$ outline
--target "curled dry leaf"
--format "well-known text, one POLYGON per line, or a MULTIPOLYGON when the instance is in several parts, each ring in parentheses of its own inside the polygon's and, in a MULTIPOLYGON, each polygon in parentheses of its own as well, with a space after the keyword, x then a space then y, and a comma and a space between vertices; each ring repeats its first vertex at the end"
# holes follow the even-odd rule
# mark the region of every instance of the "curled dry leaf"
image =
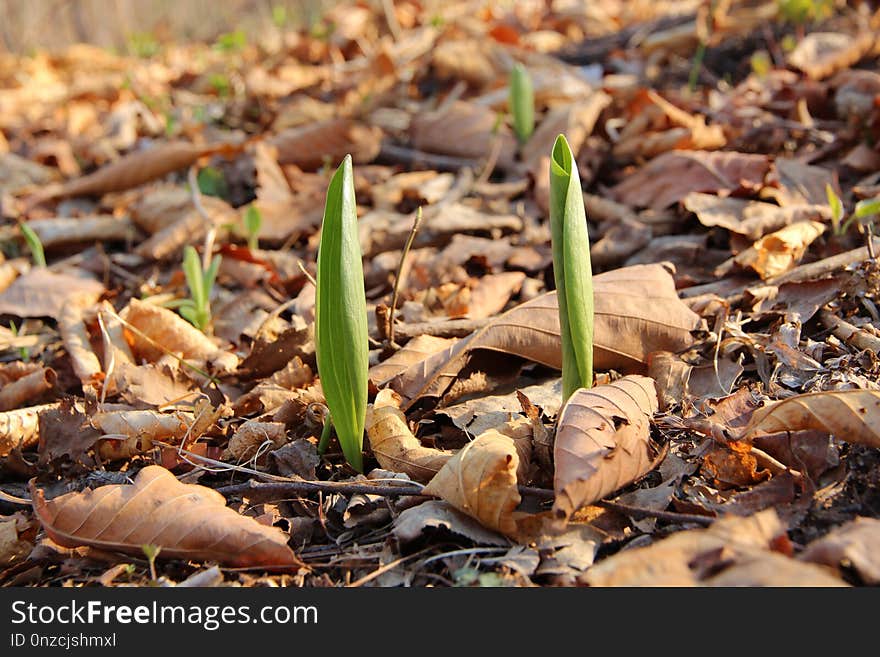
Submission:
POLYGON ((789 54, 788 59, 790 64, 806 73, 810 77, 817 80, 824 79, 839 70, 848 68, 857 62, 870 51, 876 42, 876 35, 868 30, 855 35, 843 33, 815 32, 808 34, 798 41, 796 48, 789 54))
POLYGON ((92 173, 57 186, 47 188, 45 192, 39 195, 41 199, 89 195, 101 195, 106 193, 130 189, 175 171, 188 167, 202 157, 218 153, 231 154, 241 150, 241 146, 227 143, 208 145, 197 145, 182 141, 168 141, 145 150, 133 152, 106 166, 92 173))
POLYGON ((771 278, 792 269, 802 258, 808 246, 825 231, 825 224, 813 221, 802 221, 787 226, 758 240, 753 246, 741 252, 734 258, 734 262, 743 267, 751 268, 763 279, 771 278))
POLYGON ((741 189, 758 190, 763 186, 764 178, 770 167, 768 156, 733 152, 689 151, 677 150, 662 154, 612 188, 613 197, 617 200, 632 206, 647 207, 660 210, 683 199, 691 192, 733 192, 741 189))
POLYGON ((247 462, 264 449, 265 444, 270 452, 280 447, 287 442, 286 426, 282 423, 276 422, 263 422, 255 420, 248 420, 238 428, 230 439, 228 445, 221 458, 228 461, 247 462))
POLYGON ((800 560, 823 564, 837 568, 845 566, 854 569, 859 575, 865 584, 875 586, 880 583, 880 529, 880 520, 874 518, 858 517, 854 520, 834 529, 823 537, 809 544, 799 556, 800 560))
POLYGON ((158 360, 166 353, 159 345, 168 351, 179 354, 185 359, 191 359, 202 362, 209 362, 222 371, 230 371, 238 365, 238 359, 234 354, 222 350, 207 336, 171 310, 133 298, 119 316, 138 331, 126 330, 126 336, 133 352, 141 358, 152 361, 158 360))
POLYGON ((285 533, 274 527, 263 525, 226 507, 225 498, 214 490, 202 486, 181 483, 167 470, 159 466, 146 466, 135 478, 133 484, 110 485, 87 491, 69 493, 47 501, 42 492, 31 481, 31 493, 34 509, 50 538, 59 545, 70 548, 84 546, 142 556, 144 544, 161 547, 159 557, 203 561, 217 561, 227 565, 243 567, 297 567, 303 565, 287 544, 285 533))
POLYGON ((374 404, 368 407, 365 427, 370 446, 380 465, 384 469, 407 474, 415 481, 428 482, 454 454, 450 452, 424 447, 409 429, 404 414, 399 408, 400 400, 391 389, 383 389, 377 394, 374 404))
POLYGON ((58 408, 58 404, 46 404, 0 412, 0 457, 4 457, 14 450, 25 450, 37 444, 39 440, 39 417, 42 412, 58 408))
POLYGON ((427 495, 435 495, 447 501, 454 507, 478 520, 485 526, 510 536, 516 532, 516 523, 512 515, 521 500, 517 487, 517 469, 519 465, 519 458, 513 439, 495 430, 488 430, 456 453, 431 480, 422 492, 427 495))
POLYGON ((4 383, 0 389, 0 412, 28 405, 42 395, 53 388, 57 380, 57 376, 54 369, 40 367, 10 383, 4 383))
POLYGON ((758 434, 769 434, 786 431, 814 429, 828 432, 845 441, 880 448, 880 391, 853 389, 838 391, 827 391, 798 395, 766 406, 755 411, 743 432, 743 438, 751 438, 758 434))
POLYGON ((556 495, 554 510, 558 518, 568 518, 579 508, 602 498, 648 472, 654 466, 650 434, 650 419, 659 408, 653 380, 647 377, 631 375, 609 384, 576 391, 560 411, 554 451, 555 470, 554 487, 556 495))
MULTIPOLYGON (((617 269, 594 277, 595 326, 594 363, 596 369, 613 369, 629 373, 645 372, 649 354, 657 350, 680 351, 693 344, 693 331, 701 326, 701 319, 678 298, 673 278, 662 265, 654 264, 617 269)), ((451 385, 473 350, 484 349, 510 354, 559 369, 562 365, 556 292, 539 296, 508 311, 468 337, 411 365, 390 380, 389 385, 411 403, 422 396, 440 396, 451 385)))

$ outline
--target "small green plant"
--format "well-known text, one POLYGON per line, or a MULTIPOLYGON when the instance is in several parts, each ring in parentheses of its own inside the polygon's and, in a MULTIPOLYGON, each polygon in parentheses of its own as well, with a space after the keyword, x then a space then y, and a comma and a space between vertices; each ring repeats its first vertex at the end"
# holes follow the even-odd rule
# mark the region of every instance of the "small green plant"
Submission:
POLYGON ((197 179, 197 184, 201 193, 208 196, 223 197, 228 193, 228 188, 225 177, 222 171, 214 167, 207 166, 198 170, 197 179))
MULTIPOLYGON (((26 347, 20 347, 18 351, 21 361, 30 361, 30 350, 26 347)), ((11 333, 14 337, 18 337, 23 334, 21 333, 21 329, 16 326, 12 320, 9 324, 11 333)), ((23 328, 24 324, 22 323, 21 327, 23 328)))
POLYGON ((259 235, 262 224, 262 216, 260 211, 255 205, 251 204, 245 213, 244 220, 244 225, 247 237, 248 248, 252 251, 259 249, 259 235))
POLYGON ((282 28, 286 26, 289 20, 288 12, 286 7, 282 5, 274 5, 271 11, 273 24, 278 28, 282 28))
POLYGON ((838 236, 844 233, 842 223, 844 212, 842 201, 829 183, 826 183, 825 188, 826 195, 831 212, 831 218, 833 235, 838 236))
POLYGON ((772 61, 767 51, 759 50, 753 53, 750 58, 750 65, 753 73, 759 78, 766 78, 772 69, 772 61))
POLYGON ((219 51, 227 53, 239 52, 245 48, 247 44, 247 36, 243 30, 239 29, 232 32, 221 34, 216 40, 214 44, 214 48, 219 51))
POLYGON ((46 267, 47 263, 42 243, 39 237, 33 229, 25 223, 21 223, 20 228, 23 237, 31 253, 34 264, 38 267, 46 267))
POLYGON ((561 330, 562 354, 563 401, 567 400, 576 389, 592 387, 593 370, 594 302, 589 238, 583 196, 575 158, 565 137, 560 134, 557 138, 552 152, 550 168, 550 219, 553 263, 561 330))
POLYGON ((210 298, 216 277, 222 258, 219 254, 213 257, 207 269, 203 269, 199 254, 193 246, 187 245, 184 250, 183 269, 190 294, 190 298, 178 300, 170 303, 167 307, 177 307, 181 316, 183 317, 200 330, 205 331, 211 325, 211 315, 210 298))
POLYGON ((232 85, 228 76, 223 73, 211 73, 208 78, 208 82, 218 97, 223 98, 228 98, 232 92, 232 85))
POLYGON ((130 54, 140 58, 148 59, 157 55, 162 47, 154 35, 146 32, 139 32, 129 35, 127 42, 127 49, 130 54))
MULTIPOLYGON (((315 322, 316 351, 318 370, 330 417, 346 460, 359 472, 363 470, 362 449, 368 391, 368 330, 362 259, 359 241, 351 155, 347 155, 334 174, 327 191, 317 263, 315 322)), ((322 452, 329 440, 329 430, 325 430, 321 442, 322 452)))
POLYGON ((534 94, 531 78, 527 70, 521 63, 517 63, 511 72, 509 88, 509 101, 513 118, 514 130, 520 144, 524 144, 534 131, 535 120, 534 111, 534 94))
POLYGON ((777 7, 779 15, 785 22, 791 23, 797 25, 803 25, 809 22, 816 22, 828 18, 832 15, 834 8, 834 0, 777 0, 777 7))
POLYGON ((161 547, 153 544, 146 544, 141 546, 141 548, 147 559, 149 564, 150 572, 153 583, 157 582, 157 574, 155 564, 157 558, 161 551, 161 547))

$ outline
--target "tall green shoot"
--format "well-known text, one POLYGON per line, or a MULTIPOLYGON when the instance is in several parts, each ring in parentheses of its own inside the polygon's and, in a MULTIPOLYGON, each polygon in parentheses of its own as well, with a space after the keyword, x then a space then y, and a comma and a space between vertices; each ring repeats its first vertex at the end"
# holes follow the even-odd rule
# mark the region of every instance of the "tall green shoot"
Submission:
POLYGON ((593 379, 594 302, 589 238, 583 197, 577 165, 567 140, 560 133, 553 147, 550 166, 550 220, 555 283, 557 291, 562 347, 563 402, 579 388, 591 388, 593 379))
POLYGON ((509 101, 513 118, 514 131, 520 143, 525 144, 533 132, 535 124, 534 109, 534 95, 532 81, 527 69, 521 64, 517 62, 511 73, 509 87, 509 101))
POLYGON ((332 423, 347 461, 357 471, 363 471, 362 450, 368 391, 368 339, 367 316, 361 251, 359 241, 351 155, 347 155, 332 177, 327 193, 317 263, 315 322, 316 355, 319 375, 332 423))
POLYGON ((42 243, 39 237, 33 229, 25 223, 20 223, 20 229, 23 237, 31 253, 35 266, 40 267, 46 267, 47 263, 42 243))

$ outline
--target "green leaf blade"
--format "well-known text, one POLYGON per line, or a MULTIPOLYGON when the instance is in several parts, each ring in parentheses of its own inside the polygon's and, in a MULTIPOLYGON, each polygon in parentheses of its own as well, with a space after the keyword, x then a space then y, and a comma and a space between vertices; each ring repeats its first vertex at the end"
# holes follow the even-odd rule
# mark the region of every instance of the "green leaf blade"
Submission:
POLYGON ((510 80, 509 100, 513 117, 514 130, 520 143, 524 144, 529 138, 534 130, 535 121, 534 114, 534 93, 531 78, 526 68, 518 62, 512 70, 510 80))
POLYGON ((359 241, 351 156, 346 156, 334 175, 328 188, 318 256, 315 325, 318 368, 324 393, 334 427, 347 460, 358 471, 363 471, 362 450, 367 401, 368 369, 368 330, 361 250, 359 241))
POLYGON ((593 371, 593 347, 594 315, 592 275, 587 224, 580 181, 574 157, 564 136, 559 134, 553 149, 550 168, 550 214, 552 249, 560 319, 563 359, 563 395, 565 400, 579 387, 592 387, 593 371))

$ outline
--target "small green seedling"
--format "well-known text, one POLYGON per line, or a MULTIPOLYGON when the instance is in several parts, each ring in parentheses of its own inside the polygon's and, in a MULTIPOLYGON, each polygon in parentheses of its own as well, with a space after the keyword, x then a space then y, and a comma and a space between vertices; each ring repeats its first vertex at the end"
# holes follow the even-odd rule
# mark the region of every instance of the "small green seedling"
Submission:
POLYGON ((184 248, 183 268, 191 298, 179 300, 167 305, 171 307, 178 307, 180 315, 202 331, 207 331, 211 323, 211 315, 210 298, 217 273, 222 258, 219 254, 213 257, 207 269, 203 269, 198 253, 194 247, 189 245, 184 248))
POLYGON ((512 70, 510 78, 509 98, 515 133, 521 145, 526 143, 533 132, 535 123, 534 108, 534 95, 532 81, 527 69, 521 64, 517 63, 512 70))
POLYGON ((153 544, 146 544, 141 546, 141 548, 148 561, 150 570, 151 578, 154 583, 157 581, 157 573, 155 565, 156 560, 161 551, 161 547, 153 544))
MULTIPOLYGON (((351 155, 347 155, 334 174, 328 187, 317 262, 315 321, 316 351, 318 370, 331 421, 346 459, 359 472, 363 470, 362 450, 368 391, 368 331, 362 258, 359 240, 351 155)), ((327 429, 321 446, 325 448, 330 436, 327 429)))
POLYGON ((550 167, 550 221, 555 284, 557 291, 562 347, 563 403, 579 388, 591 388, 593 380, 594 301, 589 238, 583 196, 576 162, 567 140, 560 133, 553 148, 550 167))
POLYGON ((844 210, 842 201, 829 183, 826 183, 825 188, 826 195, 831 212, 831 218, 833 235, 838 236, 842 235, 844 231, 842 226, 842 222, 844 214, 844 210))
POLYGON ((43 246, 39 237, 31 227, 22 222, 20 229, 27 245, 31 253, 35 266, 40 267, 46 267, 47 265, 43 246))
POLYGON ((253 204, 248 207, 244 217, 244 225, 247 237, 248 248, 252 251, 256 251, 259 247, 259 235, 262 224, 262 217, 258 208, 253 204))

